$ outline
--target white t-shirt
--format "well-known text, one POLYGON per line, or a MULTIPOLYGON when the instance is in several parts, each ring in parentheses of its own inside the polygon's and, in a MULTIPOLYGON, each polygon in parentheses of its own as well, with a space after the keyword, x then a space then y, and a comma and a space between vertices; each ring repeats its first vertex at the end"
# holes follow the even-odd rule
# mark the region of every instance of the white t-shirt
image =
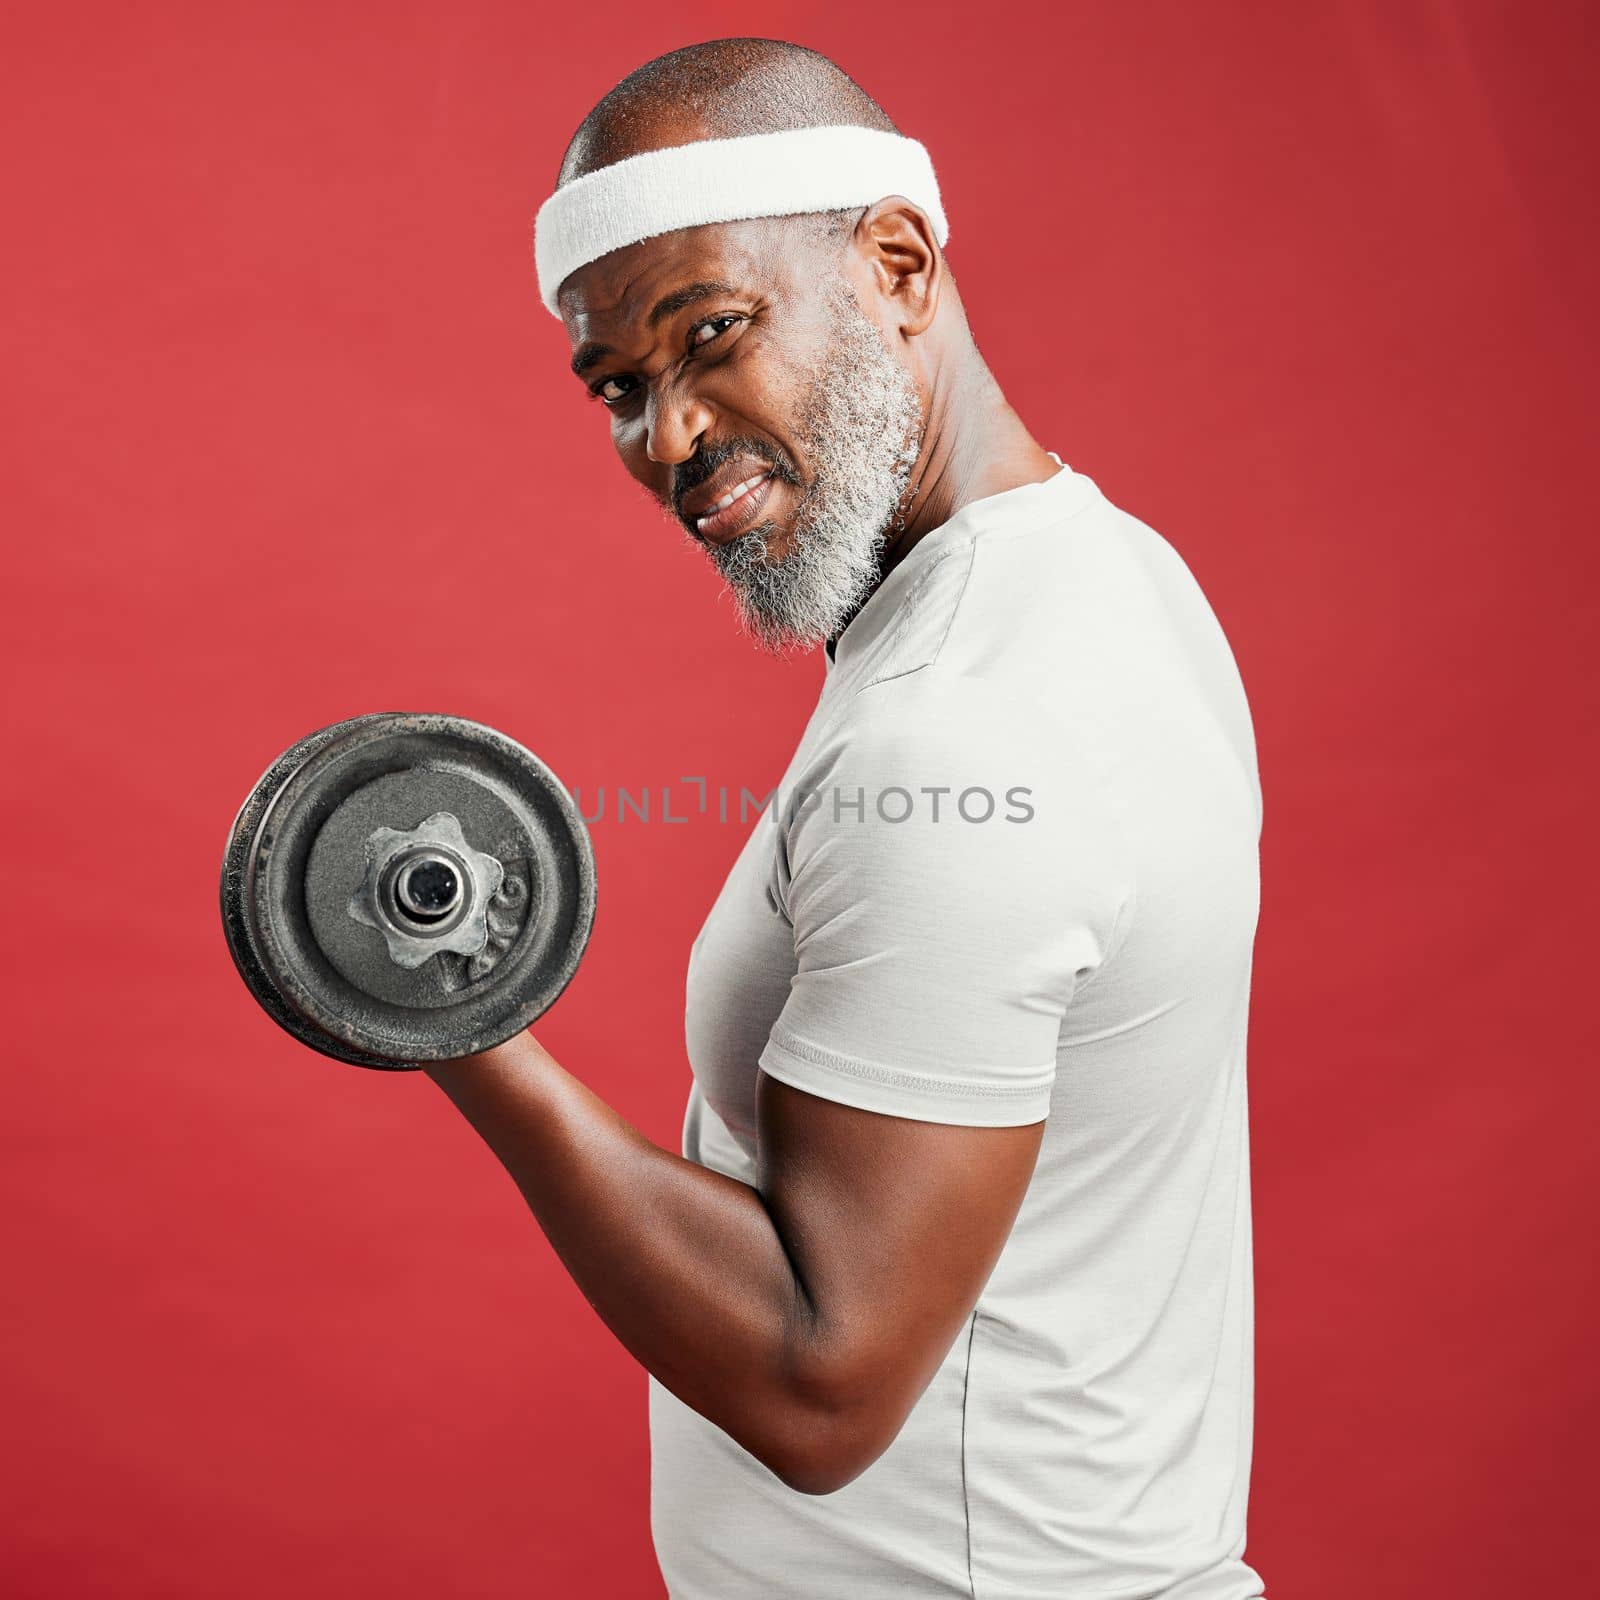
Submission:
POLYGON ((976 1126, 1047 1123, 1037 1166, 1014 1228, 969 1320, 887 1452, 850 1485, 827 1497, 794 1493, 727 1435, 650 1380, 653 1538, 673 1600, 1088 1600, 1243 1600, 1264 1591, 1243 1557, 1252 1435, 1253 1299, 1246 1093, 1246 1021, 1259 893, 1261 802, 1251 717, 1230 647, 1194 576, 1167 542, 1068 470, 970 504, 911 548, 838 638, 818 701, 773 803, 762 811, 692 949, 686 1034, 694 1078, 684 1126, 684 1155, 742 1181, 756 1181, 756 1068, 817 1096, 900 1117, 976 1126))

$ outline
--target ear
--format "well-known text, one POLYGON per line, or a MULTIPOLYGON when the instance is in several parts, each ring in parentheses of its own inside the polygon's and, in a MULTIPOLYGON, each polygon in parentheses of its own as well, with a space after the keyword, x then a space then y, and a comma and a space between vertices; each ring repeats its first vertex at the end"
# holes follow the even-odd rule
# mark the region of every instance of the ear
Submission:
POLYGON ((905 197, 891 196, 872 204, 857 222, 854 239, 884 303, 881 308, 906 337, 914 337, 926 331, 935 318, 947 269, 926 215, 905 197))

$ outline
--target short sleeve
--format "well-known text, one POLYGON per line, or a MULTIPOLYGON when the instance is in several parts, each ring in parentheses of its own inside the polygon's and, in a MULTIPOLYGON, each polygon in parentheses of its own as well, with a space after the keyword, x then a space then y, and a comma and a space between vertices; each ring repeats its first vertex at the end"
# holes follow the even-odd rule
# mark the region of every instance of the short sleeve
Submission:
POLYGON ((874 686, 781 795, 773 898, 793 929, 796 973, 758 1064, 770 1076, 814 1094, 869 1110, 925 1121, 986 1126, 1025 1125, 1047 1117, 1063 1015, 1115 945, 1133 894, 1126 852, 1108 814, 1101 784, 1056 723, 1025 706, 999 700, 978 681, 919 675, 903 683, 874 686))

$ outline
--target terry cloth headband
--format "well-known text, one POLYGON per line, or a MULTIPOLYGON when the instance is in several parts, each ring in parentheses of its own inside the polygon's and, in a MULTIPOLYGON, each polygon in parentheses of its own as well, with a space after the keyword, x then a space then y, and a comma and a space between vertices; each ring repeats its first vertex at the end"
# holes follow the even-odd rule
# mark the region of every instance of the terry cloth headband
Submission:
POLYGON ((942 248, 949 232, 931 159, 922 143, 895 133, 855 126, 824 126, 697 142, 639 154, 582 176, 557 189, 538 210, 535 226, 535 256, 541 300, 558 316, 557 289, 570 274, 611 251, 671 231, 711 223, 867 206, 889 195, 902 195, 925 211, 942 248))

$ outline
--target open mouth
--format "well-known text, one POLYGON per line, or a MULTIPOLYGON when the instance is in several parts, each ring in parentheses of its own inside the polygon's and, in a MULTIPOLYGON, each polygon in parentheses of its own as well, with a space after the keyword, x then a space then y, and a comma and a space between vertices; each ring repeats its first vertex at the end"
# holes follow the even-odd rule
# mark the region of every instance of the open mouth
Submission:
POLYGON ((753 520, 770 495, 775 467, 764 474, 752 476, 737 484, 721 497, 710 511, 693 519, 694 530, 703 538, 720 543, 741 531, 753 520))

